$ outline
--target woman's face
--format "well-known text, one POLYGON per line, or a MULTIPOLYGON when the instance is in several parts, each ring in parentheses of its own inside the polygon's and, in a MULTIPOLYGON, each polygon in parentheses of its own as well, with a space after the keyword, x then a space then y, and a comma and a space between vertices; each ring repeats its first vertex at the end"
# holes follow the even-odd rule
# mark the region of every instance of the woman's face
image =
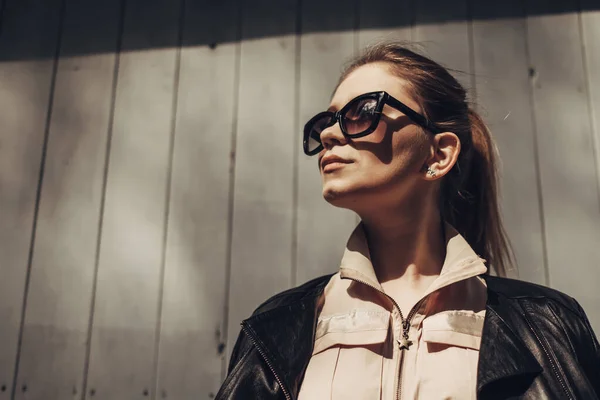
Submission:
MULTIPOLYGON (((319 154, 319 166, 322 178, 324 198, 333 205, 350 209, 360 213, 373 207, 382 207, 400 204, 412 194, 417 195, 422 187, 425 163, 430 154, 430 144, 425 132, 401 112, 387 105, 383 109, 383 114, 375 131, 364 137, 348 140, 342 133, 337 123, 321 132, 321 138, 324 148, 319 154), (342 158, 342 162, 328 164, 323 167, 323 157, 331 158, 335 156, 342 158)), ((422 115, 422 111, 406 90, 406 81, 391 74, 385 64, 375 63, 357 68, 340 84, 333 96, 329 110, 337 111, 355 97, 364 93, 383 90, 422 115)))

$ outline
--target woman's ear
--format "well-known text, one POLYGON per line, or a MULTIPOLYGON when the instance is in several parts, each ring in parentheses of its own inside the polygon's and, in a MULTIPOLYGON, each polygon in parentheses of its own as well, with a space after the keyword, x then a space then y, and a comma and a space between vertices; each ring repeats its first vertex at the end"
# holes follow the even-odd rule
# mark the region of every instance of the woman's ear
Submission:
POLYGON ((450 171, 457 161, 461 148, 460 140, 456 134, 452 132, 442 132, 444 133, 439 133, 434 136, 431 145, 431 154, 424 166, 425 180, 436 180, 444 176, 450 171))

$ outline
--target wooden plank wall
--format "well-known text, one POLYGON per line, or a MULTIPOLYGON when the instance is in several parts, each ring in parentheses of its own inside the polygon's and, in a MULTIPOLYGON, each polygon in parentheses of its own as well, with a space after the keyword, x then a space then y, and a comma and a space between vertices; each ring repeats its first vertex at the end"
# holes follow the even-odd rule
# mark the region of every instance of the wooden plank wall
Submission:
POLYGON ((493 133, 501 156, 502 166, 501 192, 503 196, 503 216, 509 236, 512 240, 516 257, 522 267, 518 272, 521 279, 542 284, 546 283, 543 220, 539 187, 535 124, 533 118, 530 78, 530 63, 528 57, 528 44, 524 39, 527 33, 524 6, 520 0, 508 0, 504 2, 473 2, 472 14, 474 19, 472 26, 473 49, 472 56, 477 100, 481 103, 479 109, 493 133), (516 15, 508 18, 490 19, 495 15, 506 15, 512 10, 517 10, 516 15))
POLYGON ((322 200, 316 161, 301 153, 301 131, 304 121, 327 106, 343 64, 366 45, 383 38, 417 41, 428 55, 454 70, 494 133, 502 159, 503 216, 516 253, 520 278, 558 288, 579 299, 596 329, 600 332, 600 268, 600 57, 600 0, 581 0, 582 11, 556 8, 562 2, 547 0, 509 0, 502 2, 449 1, 333 0, 222 0, 106 0, 2 0, 0 8, 0 120, 0 276, 0 399, 167 399, 212 398, 218 390, 241 320, 270 295, 336 269, 347 237, 358 220, 350 212, 333 208, 322 200))
POLYGON ((64 398, 81 395, 87 361, 87 343, 95 279, 96 255, 103 194, 107 142, 110 117, 113 108, 112 97, 120 8, 119 1, 94 2, 90 1, 69 1, 65 5, 62 21, 59 58, 56 65, 47 134, 46 152, 35 232, 23 330, 15 398, 64 398), (81 39, 93 34, 114 52, 75 55, 87 45, 81 39))
MULTIPOLYGON (((289 287, 292 281, 294 218, 294 171, 295 129, 295 68, 298 43, 296 39, 298 4, 296 0, 285 0, 274 2, 262 0, 243 3, 241 21, 242 42, 240 52, 239 89, 233 192, 234 196, 233 205, 229 292, 228 303, 228 345, 235 342, 240 321, 252 312, 254 304, 259 304, 263 301, 265 292, 277 292, 289 287), (285 35, 261 37, 261 27, 267 24, 276 31, 291 32, 285 35), (259 114, 266 118, 256 118, 259 114)), ((230 355, 232 344, 226 349, 230 355)))
POLYGON ((176 107, 174 147, 169 211, 164 285, 156 392, 156 398, 182 399, 194 396, 205 398, 215 391, 222 374, 224 345, 226 341, 227 323, 224 312, 227 299, 228 265, 230 242, 230 216, 233 197, 231 163, 234 156, 238 81, 239 73, 239 21, 240 9, 236 1, 229 0, 213 3, 185 2, 178 96, 176 107), (211 46, 194 46, 203 41, 211 46))
MULTIPOLYGON (((61 1, 50 1, 42 2, 32 1, 6 1, 3 6, 0 46, 0 51, 3 61, 0 65, 0 113, 3 126, 0 148, 0 269, 2 278, 0 282, 0 317, 3 322, 0 326, 0 399, 13 399, 15 388, 13 383, 20 361, 23 333, 23 321, 26 315, 31 273, 32 248, 35 243, 35 232, 39 206, 39 183, 43 170, 51 109, 50 99, 54 94, 56 66, 54 55, 57 51, 62 15, 61 1), (41 53, 47 56, 40 60, 23 60, 20 54, 41 53)), ((54 304, 49 303, 49 313, 54 312, 54 304)), ((19 390, 27 391, 27 386, 23 383, 19 390)), ((29 326, 31 332, 37 328, 29 326)), ((80 371, 84 364, 80 362, 80 371)))
POLYGON ((545 230, 548 284, 577 296, 597 324, 599 314, 595 284, 600 280, 582 278, 587 274, 597 275, 600 256, 597 247, 600 242, 600 218, 598 196, 597 155, 594 150, 594 135, 592 131, 589 90, 584 67, 583 46, 574 46, 573 43, 582 43, 580 19, 576 13, 537 16, 541 12, 548 12, 555 4, 545 1, 527 1, 528 23, 528 47, 532 71, 533 107, 536 124, 539 174, 545 230), (573 266, 582 266, 582 271, 574 273, 573 266), (570 104, 567 110, 563 104, 570 104))

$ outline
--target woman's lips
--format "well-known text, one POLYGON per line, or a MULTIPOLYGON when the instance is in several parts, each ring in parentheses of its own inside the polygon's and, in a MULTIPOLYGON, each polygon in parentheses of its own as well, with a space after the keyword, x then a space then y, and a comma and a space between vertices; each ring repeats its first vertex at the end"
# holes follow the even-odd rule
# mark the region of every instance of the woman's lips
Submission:
POLYGON ((341 157, 334 154, 326 154, 321 160, 321 168, 324 173, 331 172, 343 168, 347 164, 352 163, 352 161, 341 157))
POLYGON ((323 168, 323 172, 325 173, 334 171, 342 168, 348 164, 349 164, 349 162, 331 161, 333 162, 326 163, 323 168))

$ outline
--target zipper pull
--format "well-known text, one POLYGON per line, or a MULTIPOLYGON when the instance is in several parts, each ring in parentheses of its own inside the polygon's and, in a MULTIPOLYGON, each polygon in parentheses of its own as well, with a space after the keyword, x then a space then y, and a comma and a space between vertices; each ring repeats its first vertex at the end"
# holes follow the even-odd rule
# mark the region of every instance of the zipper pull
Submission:
POLYGON ((405 349, 408 350, 413 343, 410 339, 409 341, 408 335, 403 335, 398 341, 400 349, 401 350, 405 349))
POLYGON ((402 327, 403 329, 402 336, 398 341, 400 348, 400 350, 404 349, 408 350, 409 348, 413 343, 410 339, 409 341, 409 335, 410 323, 408 320, 404 321, 403 320, 402 327))

